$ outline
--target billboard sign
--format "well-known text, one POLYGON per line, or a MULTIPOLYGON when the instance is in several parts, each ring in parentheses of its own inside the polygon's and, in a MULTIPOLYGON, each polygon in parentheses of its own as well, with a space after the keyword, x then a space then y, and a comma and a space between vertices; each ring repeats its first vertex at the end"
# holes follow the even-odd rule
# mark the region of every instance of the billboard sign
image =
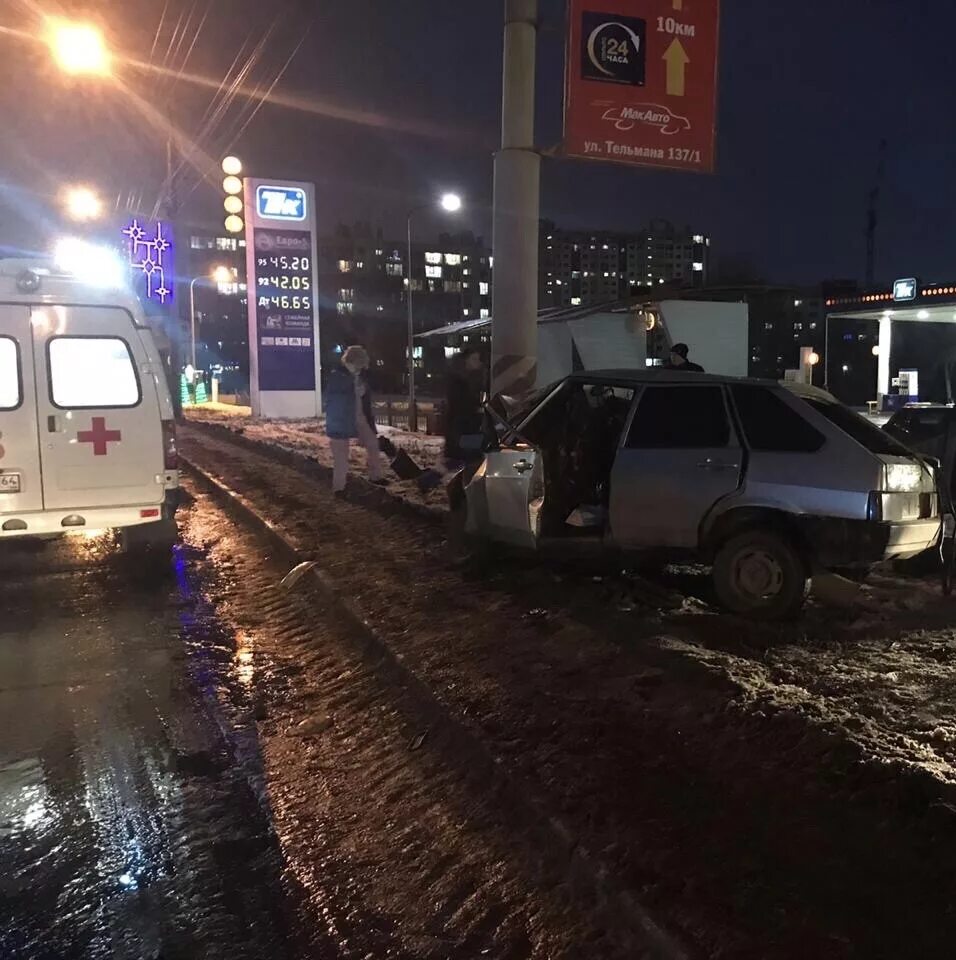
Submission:
POLYGON ((316 417, 321 411, 318 337, 316 241, 312 184, 246 180, 244 185, 247 216, 247 269, 251 397, 254 415, 269 417, 316 417))
POLYGON ((719 0, 569 0, 565 109, 564 152, 566 156, 697 172, 712 172, 714 168, 719 10, 719 0))

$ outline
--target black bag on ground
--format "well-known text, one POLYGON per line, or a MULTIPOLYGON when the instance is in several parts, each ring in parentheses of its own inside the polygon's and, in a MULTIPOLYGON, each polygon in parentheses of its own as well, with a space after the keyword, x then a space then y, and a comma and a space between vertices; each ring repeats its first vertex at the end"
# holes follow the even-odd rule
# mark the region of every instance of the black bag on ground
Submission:
POLYGON ((378 444, 380 451, 386 455, 390 459, 395 457, 398 451, 394 444, 388 437, 379 435, 378 438, 378 444))
POLYGON ((395 454, 392 458, 390 464, 391 468, 398 477, 402 480, 413 480, 419 478, 423 472, 422 468, 418 466, 406 452, 402 450, 396 450, 395 454))

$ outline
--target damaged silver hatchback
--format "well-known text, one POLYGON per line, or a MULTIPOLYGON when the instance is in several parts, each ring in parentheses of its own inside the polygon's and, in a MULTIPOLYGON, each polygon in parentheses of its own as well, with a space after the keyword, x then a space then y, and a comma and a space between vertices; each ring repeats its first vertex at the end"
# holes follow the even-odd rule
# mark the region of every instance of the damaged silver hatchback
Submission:
POLYGON ((560 557, 610 551, 694 559, 712 565, 714 588, 721 603, 732 611, 769 620, 794 616, 803 604, 814 570, 868 566, 883 559, 912 557, 935 544, 941 528, 933 467, 823 391, 801 385, 654 370, 580 372, 517 402, 502 400, 489 407, 490 430, 480 463, 460 475, 450 488, 452 506, 470 537, 560 557))

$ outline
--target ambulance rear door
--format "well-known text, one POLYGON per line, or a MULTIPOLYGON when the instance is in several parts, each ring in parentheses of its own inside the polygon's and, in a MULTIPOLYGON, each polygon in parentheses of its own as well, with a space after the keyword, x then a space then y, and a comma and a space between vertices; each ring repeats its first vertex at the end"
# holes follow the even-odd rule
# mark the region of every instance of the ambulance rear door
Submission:
POLYGON ((30 307, 22 304, 0 304, 0 528, 6 514, 18 514, 43 510, 32 339, 30 324, 30 307))
POLYGON ((164 471, 162 426, 153 370, 130 312, 111 306, 45 306, 32 308, 44 506, 49 510, 160 505, 164 496, 164 471))

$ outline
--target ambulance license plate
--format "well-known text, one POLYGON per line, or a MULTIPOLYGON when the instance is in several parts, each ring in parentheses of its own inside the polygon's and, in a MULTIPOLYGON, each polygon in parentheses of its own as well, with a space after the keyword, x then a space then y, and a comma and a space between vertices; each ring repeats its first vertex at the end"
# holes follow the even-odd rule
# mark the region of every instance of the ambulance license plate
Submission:
POLYGON ((21 474, 17 473, 0 473, 0 494, 13 494, 21 492, 21 474))

